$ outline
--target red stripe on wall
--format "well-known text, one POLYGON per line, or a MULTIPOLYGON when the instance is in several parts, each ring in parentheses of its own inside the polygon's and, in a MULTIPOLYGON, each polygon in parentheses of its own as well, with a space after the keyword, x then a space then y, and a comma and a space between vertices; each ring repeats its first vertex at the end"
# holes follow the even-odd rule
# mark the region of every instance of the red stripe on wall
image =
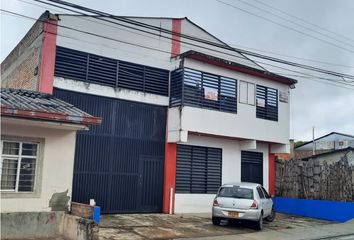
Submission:
POLYGON ((274 193, 275 195, 275 155, 274 153, 270 153, 270 146, 269 149, 269 157, 268 155, 269 161, 269 177, 268 181, 269 183, 269 194, 273 195, 274 193))
POLYGON ((170 201, 172 200, 172 209, 172 213, 174 213, 174 198, 175 194, 176 176, 176 166, 177 148, 177 144, 175 143, 167 143, 166 141, 165 150, 165 156, 164 177, 164 181, 163 202, 163 213, 169 213, 170 207, 170 201), (172 199, 171 199, 170 200, 170 195, 171 187, 173 190, 172 199))
POLYGON ((180 54, 181 45, 180 38, 181 30, 181 26, 182 20, 180 19, 172 19, 172 33, 173 31, 172 38, 171 55, 171 57, 175 57, 180 54))
POLYGON ((47 93, 52 94, 53 90, 54 74, 55 59, 56 51, 57 24, 57 20, 47 20, 49 21, 44 23, 44 34, 42 42, 41 57, 40 69, 39 88, 39 92, 47 93))

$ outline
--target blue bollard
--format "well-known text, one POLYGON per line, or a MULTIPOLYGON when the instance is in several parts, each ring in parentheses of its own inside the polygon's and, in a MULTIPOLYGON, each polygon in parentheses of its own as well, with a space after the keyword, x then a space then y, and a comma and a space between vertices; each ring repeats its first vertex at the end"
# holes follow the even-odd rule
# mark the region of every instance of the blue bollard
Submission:
POLYGON ((100 208, 99 206, 95 206, 93 210, 93 219, 96 224, 99 224, 100 222, 100 208))

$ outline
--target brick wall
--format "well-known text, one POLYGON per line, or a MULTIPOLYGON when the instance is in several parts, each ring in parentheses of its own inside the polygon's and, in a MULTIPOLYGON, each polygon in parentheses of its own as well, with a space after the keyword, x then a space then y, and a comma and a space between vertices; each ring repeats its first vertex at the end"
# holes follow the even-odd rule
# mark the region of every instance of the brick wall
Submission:
POLYGON ((50 12, 45 12, 27 33, 24 37, 11 52, 1 64, 1 83, 2 87, 11 88, 19 88, 33 90, 38 90, 39 80, 39 74, 41 54, 41 47, 43 36, 43 28, 44 24, 42 21, 48 18, 50 12))

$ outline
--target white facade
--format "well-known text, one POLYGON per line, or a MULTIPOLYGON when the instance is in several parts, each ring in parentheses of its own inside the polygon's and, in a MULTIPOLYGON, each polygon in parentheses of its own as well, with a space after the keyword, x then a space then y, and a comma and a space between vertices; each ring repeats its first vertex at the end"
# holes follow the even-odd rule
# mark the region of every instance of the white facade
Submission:
MULTIPOLYGON (((241 141, 237 140, 229 140, 217 138, 200 136, 192 135, 188 135, 188 142, 182 144, 209 147, 222 148, 222 183, 239 182, 241 181, 241 150, 245 150, 259 152, 263 152, 263 184, 266 189, 268 189, 268 144, 258 143, 256 149, 245 149, 241 147, 241 141)), ((203 213, 211 212, 211 207, 215 194, 175 194, 175 213, 203 213)))
MULTIPOLYGON (((289 93, 289 85, 253 76, 185 58, 183 62, 183 67, 231 78, 237 80, 237 113, 231 113, 188 106, 168 108, 167 141, 173 143, 218 148, 222 148, 222 183, 241 181, 241 150, 263 152, 263 185, 268 190, 269 156, 270 152, 288 152, 289 148, 290 103, 291 99, 286 103, 278 101, 278 121, 273 121, 257 118, 256 113, 255 92, 253 92, 254 99, 253 104, 240 103, 240 81, 273 88, 281 92, 289 93)), ((95 18, 60 15, 59 25, 78 29, 107 37, 106 39, 58 27, 57 46, 69 48, 102 56, 158 68, 166 69, 171 71, 180 67, 180 60, 171 58, 171 51, 172 41, 161 36, 173 37, 171 35, 158 31, 150 30, 158 35, 156 37, 139 30, 145 29, 133 26, 138 29, 128 28, 97 20, 95 18)), ((170 100, 166 97, 129 90, 120 89, 56 77, 54 83, 54 87, 79 92, 101 96, 167 106, 170 100)), ((175 213, 202 212, 210 212, 214 194, 177 194, 175 196, 175 213)), ((264 69, 241 54, 208 45, 198 43, 199 46, 192 46, 181 42, 180 53, 193 50, 260 70, 264 69)), ((190 35, 222 44, 222 42, 186 19, 181 19, 181 33, 190 35)), ((173 26, 173 20, 166 18, 135 18, 130 19, 171 30, 173 26)), ((182 41, 197 44, 193 41, 181 38, 182 41)))
MULTIPOLYGON (((176 135, 176 133, 185 132, 194 132, 203 133, 220 136, 231 137, 243 139, 249 139, 289 145, 290 110, 290 103, 278 102, 278 121, 272 121, 256 118, 256 104, 252 105, 240 103, 239 99, 240 93, 240 81, 261 85, 277 89, 278 91, 289 92, 289 86, 272 81, 251 76, 246 74, 225 69, 189 59, 185 59, 184 66, 193 69, 231 78, 237 80, 238 97, 237 110, 237 114, 186 106, 181 109, 177 108, 170 108, 169 111, 168 142, 183 142, 187 140, 181 136, 176 135)), ((255 98, 255 91, 253 95, 255 98)))
POLYGON ((1 127, 2 131, 2 140, 10 139, 17 141, 39 141, 39 157, 36 164, 36 180, 34 188, 34 192, 1 192, 1 212, 44 212, 54 210, 50 205, 56 198, 55 194, 60 195, 66 195, 67 199, 70 200, 72 187, 76 133, 77 129, 84 129, 84 126, 37 121, 8 118, 2 117, 1 127))

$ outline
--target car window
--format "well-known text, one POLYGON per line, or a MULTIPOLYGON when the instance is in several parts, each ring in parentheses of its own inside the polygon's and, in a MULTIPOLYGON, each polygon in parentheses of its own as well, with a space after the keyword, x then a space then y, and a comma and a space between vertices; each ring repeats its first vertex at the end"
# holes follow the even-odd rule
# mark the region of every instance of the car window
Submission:
POLYGON ((260 198, 263 199, 265 198, 265 196, 263 192, 260 187, 257 187, 257 191, 259 195, 260 198))
POLYGON ((265 198, 271 198, 265 189, 262 187, 261 190, 262 188, 265 198))
POLYGON ((233 187, 222 187, 219 192, 218 195, 218 197, 226 197, 235 198, 250 199, 254 199, 253 190, 251 189, 235 186, 233 187))

